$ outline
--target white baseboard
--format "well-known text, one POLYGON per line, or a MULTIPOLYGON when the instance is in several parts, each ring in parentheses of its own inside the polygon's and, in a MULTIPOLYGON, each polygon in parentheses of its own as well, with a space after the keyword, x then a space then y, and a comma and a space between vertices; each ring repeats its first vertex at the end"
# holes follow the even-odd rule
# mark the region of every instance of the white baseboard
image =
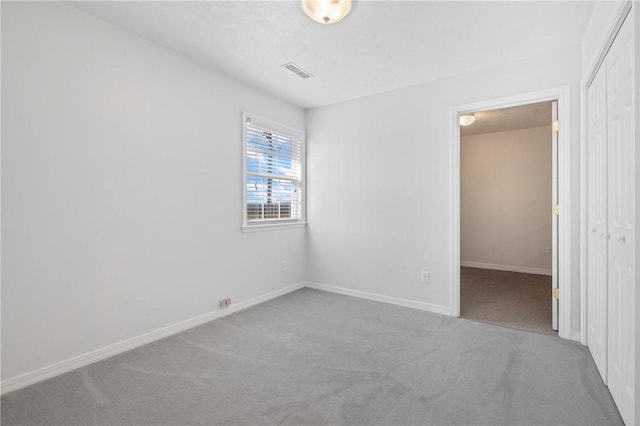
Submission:
POLYGON ((89 352, 3 381, 0 385, 2 395, 53 377, 113 356, 144 345, 225 316, 299 289, 304 287, 304 283, 297 283, 232 305, 226 309, 211 312, 177 323, 89 352))
POLYGON ((573 331, 571 334, 571 340, 578 342, 586 346, 586 341, 584 341, 582 334, 580 331, 573 331))
POLYGON ((405 299, 350 289, 318 283, 307 282, 304 287, 340 294, 351 296, 364 299, 397 305, 444 315, 452 316, 452 312, 450 307, 405 299))
POLYGON ((464 267, 468 267, 486 269, 524 273, 541 275, 545 275, 552 276, 552 271, 548 269, 523 267, 508 265, 501 265, 485 263, 478 262, 464 261, 460 260, 460 266, 464 267))

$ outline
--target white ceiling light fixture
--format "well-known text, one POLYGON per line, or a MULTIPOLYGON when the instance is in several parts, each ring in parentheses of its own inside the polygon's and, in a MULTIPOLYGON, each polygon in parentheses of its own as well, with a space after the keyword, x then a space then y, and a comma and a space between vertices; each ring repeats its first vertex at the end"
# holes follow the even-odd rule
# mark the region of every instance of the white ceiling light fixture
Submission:
POLYGON ((462 126, 468 126, 472 124, 475 120, 475 114, 471 113, 472 114, 464 114, 459 117, 459 124, 462 126))
POLYGON ((350 12, 352 5, 352 0, 301 0, 303 10, 310 18, 319 23, 324 24, 330 24, 335 23, 341 20, 350 12))

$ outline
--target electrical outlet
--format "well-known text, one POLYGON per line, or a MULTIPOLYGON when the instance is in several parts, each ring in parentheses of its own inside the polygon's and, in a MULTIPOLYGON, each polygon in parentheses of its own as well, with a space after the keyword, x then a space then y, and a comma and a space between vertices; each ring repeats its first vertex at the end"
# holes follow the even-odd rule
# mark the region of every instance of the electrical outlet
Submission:
POLYGON ((286 272, 287 270, 287 262, 283 260, 281 263, 281 272, 286 272))
POLYGON ((422 271, 421 274, 421 282, 426 284, 430 282, 430 273, 427 271, 422 271))
POLYGON ((219 301, 219 307, 222 309, 224 309, 230 306, 231 302, 231 300, 230 298, 226 298, 219 301))

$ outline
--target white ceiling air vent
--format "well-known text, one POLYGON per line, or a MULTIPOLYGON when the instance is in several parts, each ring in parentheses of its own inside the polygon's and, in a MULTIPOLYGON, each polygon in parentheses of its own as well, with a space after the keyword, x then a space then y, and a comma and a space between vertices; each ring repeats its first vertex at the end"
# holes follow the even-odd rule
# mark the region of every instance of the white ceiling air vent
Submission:
POLYGON ((304 70, 299 66, 293 62, 289 62, 282 65, 284 67, 298 76, 303 79, 307 79, 312 77, 314 76, 310 73, 304 70))

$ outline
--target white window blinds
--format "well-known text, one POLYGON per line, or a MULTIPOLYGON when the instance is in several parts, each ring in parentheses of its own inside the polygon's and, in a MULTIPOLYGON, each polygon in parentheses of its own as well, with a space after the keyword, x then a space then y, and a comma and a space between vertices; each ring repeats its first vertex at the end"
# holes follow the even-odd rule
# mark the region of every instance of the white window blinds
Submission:
POLYGON ((303 187, 304 165, 304 132, 283 126, 258 117, 246 115, 244 120, 245 168, 245 194, 244 226, 299 222, 303 222, 303 187))

